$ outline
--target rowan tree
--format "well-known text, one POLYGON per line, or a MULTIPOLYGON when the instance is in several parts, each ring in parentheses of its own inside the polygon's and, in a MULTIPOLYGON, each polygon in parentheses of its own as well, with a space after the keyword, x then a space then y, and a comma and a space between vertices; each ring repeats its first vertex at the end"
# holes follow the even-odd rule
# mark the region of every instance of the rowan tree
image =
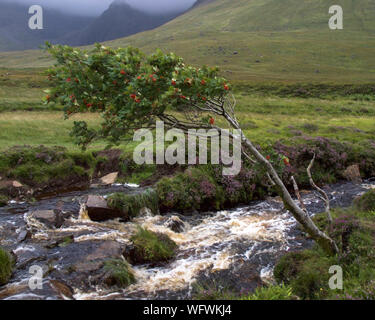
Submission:
MULTIPOLYGON (((167 127, 180 129, 187 133, 189 129, 203 129, 216 128, 220 134, 223 129, 215 124, 215 118, 223 117, 232 129, 242 129, 235 113, 235 99, 231 92, 231 85, 220 75, 218 69, 205 66, 199 68, 185 64, 183 59, 172 53, 166 54, 159 50, 148 56, 137 49, 132 47, 113 49, 99 44, 90 52, 66 46, 54 46, 47 43, 47 49, 56 60, 56 64, 48 70, 48 76, 52 83, 52 88, 45 99, 46 103, 53 101, 64 106, 65 117, 82 112, 100 112, 103 118, 103 124, 99 130, 90 129, 84 121, 75 122, 73 132, 79 145, 84 148, 97 137, 104 137, 113 142, 117 142, 134 130, 142 128, 154 128, 156 120, 162 120, 167 127)), ((242 154, 250 161, 263 168, 267 178, 277 191, 283 200, 286 208, 327 253, 334 254, 338 252, 337 245, 328 235, 318 229, 307 212, 294 202, 291 195, 269 159, 263 156, 250 140, 242 133, 240 138, 243 146, 242 154)), ((286 166, 289 160, 284 160, 286 166)))

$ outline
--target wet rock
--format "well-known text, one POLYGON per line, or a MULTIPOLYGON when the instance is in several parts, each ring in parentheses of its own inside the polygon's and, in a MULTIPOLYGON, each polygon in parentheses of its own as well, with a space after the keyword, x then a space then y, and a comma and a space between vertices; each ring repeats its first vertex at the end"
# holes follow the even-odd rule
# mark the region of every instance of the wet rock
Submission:
POLYGON ((107 271, 104 268, 105 262, 112 259, 121 259, 125 246, 115 241, 106 240, 104 241, 87 241, 74 243, 67 247, 58 248, 59 252, 60 260, 63 265, 60 265, 58 269, 52 276, 55 278, 64 279, 64 283, 75 288, 79 288, 85 290, 89 288, 93 288, 97 286, 106 286, 106 275, 107 271))
POLYGON ((110 185, 115 183, 117 179, 118 175, 118 172, 114 172, 112 173, 111 173, 105 176, 100 179, 101 184, 106 185, 110 185))
POLYGON ((59 210, 36 210, 38 211, 34 211, 27 213, 30 217, 39 221, 45 225, 49 228, 60 228, 62 225, 64 221, 64 217, 63 213, 59 210))
POLYGON ((74 293, 72 288, 66 284, 58 280, 50 280, 50 284, 51 286, 61 298, 66 299, 66 298, 71 299, 73 299, 73 293, 74 293))
POLYGON ((166 221, 165 226, 170 229, 176 233, 180 233, 184 231, 185 224, 184 223, 180 218, 176 216, 172 216, 166 221))
POLYGON ((25 230, 24 230, 20 232, 17 238, 17 242, 22 242, 26 240, 26 239, 30 237, 30 235, 31 235, 29 231, 25 230))
POLYGON ((244 261, 242 262, 238 262, 236 266, 232 266, 232 267, 228 269, 209 272, 203 272, 198 276, 197 281, 201 287, 205 288, 209 290, 221 290, 224 288, 229 291, 234 293, 237 295, 241 295, 253 293, 257 288, 263 286, 264 284, 260 276, 257 265, 250 263, 244 261))
POLYGON ((118 218, 123 218, 124 214, 119 210, 115 209, 110 209, 105 198, 101 196, 93 195, 89 195, 86 204, 87 213, 89 217, 92 221, 97 221, 99 222, 113 219, 118 218))
POLYGON ((358 164, 354 164, 356 165, 349 166, 344 172, 343 175, 347 180, 358 184, 362 183, 362 179, 360 173, 360 169, 358 164))
POLYGON ((58 247, 63 247, 68 245, 74 242, 74 236, 72 235, 68 235, 70 236, 61 237, 53 240, 46 245, 44 246, 49 249, 50 249, 58 247))

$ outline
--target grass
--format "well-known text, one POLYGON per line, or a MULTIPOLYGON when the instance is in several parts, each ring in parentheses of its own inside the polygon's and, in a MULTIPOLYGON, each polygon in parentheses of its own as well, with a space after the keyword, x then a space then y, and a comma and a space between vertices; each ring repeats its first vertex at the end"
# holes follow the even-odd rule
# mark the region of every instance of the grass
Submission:
POLYGON ((131 218, 137 216, 144 207, 148 208, 155 214, 157 214, 159 206, 158 203, 158 197, 155 191, 147 191, 139 194, 131 195, 119 193, 115 193, 108 197, 108 205, 112 208, 120 210, 125 214, 131 218))
POLYGON ((105 262, 104 269, 106 271, 109 273, 109 280, 107 281, 109 285, 114 286, 121 288, 125 288, 130 285, 136 282, 135 277, 130 267, 129 263, 124 260, 120 259, 112 259, 105 262))
POLYGON ((137 233, 130 238, 134 245, 135 249, 135 256, 137 257, 136 261, 140 262, 144 262, 151 263, 160 262, 169 260, 175 256, 175 251, 177 247, 176 243, 167 236, 163 234, 159 234, 155 233, 143 228, 139 227, 137 233))
MULTIPOLYGON (((336 83, 369 83, 375 79, 375 62, 373 58, 375 51, 375 40, 374 36, 375 24, 375 12, 372 0, 338 0, 334 3, 344 8, 344 30, 332 31, 328 28, 329 15, 328 10, 330 4, 323 0, 286 0, 282 1, 274 0, 235 1, 227 0, 220 0, 195 9, 156 29, 108 42, 108 45, 115 47, 130 45, 137 46, 148 53, 159 47, 166 51, 172 51, 185 57, 188 63, 216 65, 220 66, 224 75, 231 80, 261 82, 270 82, 289 83, 293 82, 336 83)), ((38 49, 29 51, 0 53, 0 67, 27 68, 42 68, 53 64, 52 59, 38 49)))
POLYGON ((6 284, 9 280, 12 274, 13 270, 13 260, 9 253, 7 251, 0 247, 0 286, 6 284))

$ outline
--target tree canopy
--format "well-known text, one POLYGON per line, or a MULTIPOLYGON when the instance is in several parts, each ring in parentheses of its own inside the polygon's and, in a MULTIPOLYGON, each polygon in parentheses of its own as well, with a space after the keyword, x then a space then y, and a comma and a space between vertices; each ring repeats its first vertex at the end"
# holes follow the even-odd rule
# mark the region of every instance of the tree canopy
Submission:
MULTIPOLYGON (((230 90, 230 86, 225 79, 219 76, 218 69, 205 66, 199 68, 185 64, 183 59, 172 53, 165 54, 160 49, 150 55, 146 55, 138 49, 130 47, 114 49, 97 44, 93 50, 87 51, 65 46, 47 44, 47 49, 56 60, 56 64, 47 71, 52 87, 45 99, 46 103, 55 102, 64 106, 65 117, 82 112, 100 112, 104 120, 100 130, 89 129, 84 121, 76 122, 73 132, 78 139, 78 143, 83 147, 99 136, 108 138, 111 142, 117 142, 130 130, 154 126, 156 118, 163 119, 166 115, 166 110, 196 110, 205 111, 207 104, 214 103, 214 99, 223 99, 230 90)), ((200 127, 214 124, 213 118, 206 114, 193 122, 200 122, 200 127)))

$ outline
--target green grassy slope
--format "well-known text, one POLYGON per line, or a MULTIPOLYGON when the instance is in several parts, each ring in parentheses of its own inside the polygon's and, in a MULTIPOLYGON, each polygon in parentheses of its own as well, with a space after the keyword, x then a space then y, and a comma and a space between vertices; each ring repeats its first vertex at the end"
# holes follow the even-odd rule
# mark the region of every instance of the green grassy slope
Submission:
MULTIPOLYGON (((341 82, 354 83, 375 81, 375 4, 374 0, 337 0, 333 3, 322 0, 217 0, 200 6, 157 29, 107 43, 114 47, 132 45, 149 52, 159 47, 167 51, 173 51, 182 56, 190 63, 216 65, 220 66, 225 76, 230 79, 254 81, 341 82), (328 10, 332 4, 340 4, 344 10, 344 30, 333 31, 328 28, 329 15, 328 10)), ((0 54, 0 67, 43 67, 52 62, 37 51, 0 54)))

